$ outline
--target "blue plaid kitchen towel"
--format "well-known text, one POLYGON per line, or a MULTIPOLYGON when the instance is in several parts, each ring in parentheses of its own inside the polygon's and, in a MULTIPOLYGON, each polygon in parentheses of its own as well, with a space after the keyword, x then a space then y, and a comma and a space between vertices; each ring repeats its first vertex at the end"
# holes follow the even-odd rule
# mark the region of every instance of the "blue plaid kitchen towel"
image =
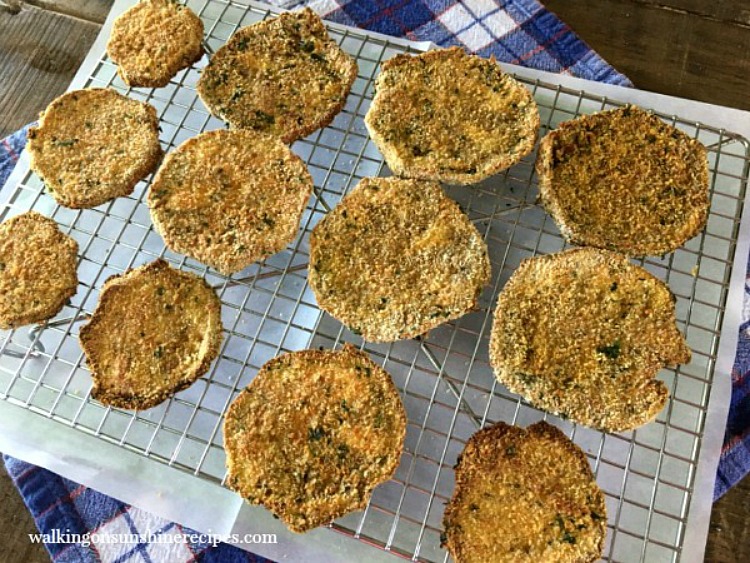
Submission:
MULTIPOLYGON (((535 0, 317 0, 307 3, 328 20, 419 41, 431 41, 442 47, 458 45, 486 57, 493 55, 499 60, 543 70, 569 74, 587 79, 628 86, 630 81, 611 67, 575 35, 572 30, 535 0)), ((54 561, 82 563, 105 561, 128 563, 139 561, 176 563, 191 561, 268 561, 236 547, 205 536, 63 478, 44 469, 4 456, 5 465, 31 512, 54 561), (131 542, 106 543, 113 534, 130 536, 131 542)), ((750 470, 750 335, 744 333, 750 328, 750 289, 748 285, 745 298, 744 316, 733 377, 732 406, 716 486, 716 499, 750 470)), ((25 128, 0 142, 0 187, 4 184, 25 144, 25 128)), ((276 0, 276 4, 288 7, 302 5, 306 2, 276 0)))
POLYGON ((199 561, 206 563, 265 563, 269 561, 232 545, 220 542, 217 538, 190 529, 119 501, 41 468, 4 455, 6 467, 34 518, 41 534, 29 541, 44 542, 54 562, 61 563, 177 563, 199 561))
POLYGON ((739 330, 739 338, 732 373, 732 391, 730 407, 719 466, 715 483, 714 500, 718 499, 750 472, 750 257, 748 257, 742 312, 742 320, 739 330))
MULTIPOLYGON (((633 86, 629 79, 615 70, 587 45, 577 37, 571 29, 535 0, 317 0, 307 3, 325 19, 347 25, 417 41, 430 41, 442 47, 461 46, 467 50, 485 57, 493 55, 500 61, 551 72, 569 74, 586 79, 627 86, 633 86)), ((292 5, 303 5, 293 0, 292 5)))

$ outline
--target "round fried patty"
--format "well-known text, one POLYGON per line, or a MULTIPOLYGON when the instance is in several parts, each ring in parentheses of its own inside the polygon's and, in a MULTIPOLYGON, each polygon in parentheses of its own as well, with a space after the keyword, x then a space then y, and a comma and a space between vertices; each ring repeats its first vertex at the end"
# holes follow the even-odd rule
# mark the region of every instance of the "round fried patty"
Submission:
POLYGON ((576 249, 560 253, 525 260, 507 283, 498 300, 490 343, 490 360, 499 381, 537 407, 569 418, 577 423, 611 432, 629 430, 653 420, 665 405, 668 395, 666 384, 653 378, 663 366, 690 362, 691 353, 675 323, 675 299, 665 284, 640 267, 633 265, 622 255, 598 249, 576 249))
POLYGON ((566 238, 573 243, 619 251, 632 256, 657 255, 673 251, 702 230, 706 223, 709 207, 708 164, 706 149, 700 142, 648 112, 633 105, 565 121, 541 141, 536 165, 542 202, 566 238))
POLYGON ((96 308, 89 323, 80 328, 80 339, 93 379, 92 396, 104 404, 127 409, 149 409, 191 384, 207 371, 212 360, 217 356, 222 339, 221 306, 215 293, 200 277, 171 268, 163 259, 109 278, 102 288, 96 308))
POLYGON ((199 60, 203 53, 201 42, 203 38, 203 25, 200 19, 188 8, 172 0, 143 0, 122 14, 114 21, 110 37, 106 48, 109 58, 118 65, 118 73, 125 83, 133 87, 164 87, 178 71, 187 67, 199 60))
POLYGON ((283 13, 275 18, 269 19, 238 30, 216 53, 203 71, 197 87, 199 95, 211 113, 226 121, 234 128, 248 128, 275 134, 288 144, 328 124, 343 107, 357 73, 357 63, 330 38, 322 21, 310 8, 299 11, 283 13))
POLYGON ((531 93, 511 76, 504 73, 494 59, 484 59, 467 53, 459 47, 430 51, 418 56, 398 55, 384 63, 376 82, 376 94, 365 119, 368 132, 382 152, 389 167, 397 175, 461 184, 473 184, 516 163, 533 149, 539 126, 539 113, 531 93))
POLYGON ((489 281, 490 265, 486 245, 478 231, 456 204, 445 195, 437 183, 421 180, 389 178, 365 178, 348 196, 316 226, 311 235, 309 281, 320 307, 370 341, 391 341, 414 337, 450 320, 460 317, 475 307, 483 286, 489 281))
POLYGON ((28 129, 28 148, 31 158, 31 168, 39 175, 58 204, 77 209, 94 207, 114 198, 131 194, 137 182, 153 171, 159 163, 162 153, 158 137, 158 121, 155 109, 148 104, 129 99, 113 90, 105 89, 85 89, 66 93, 54 100, 41 114, 39 126, 28 129))
POLYGON ((318 351, 308 350, 282 355, 266 363, 251 383, 234 401, 227 412, 224 424, 224 446, 227 455, 228 485, 252 503, 263 505, 279 517, 293 532, 303 532, 365 506, 377 485, 391 478, 399 462, 405 437, 406 417, 400 397, 387 372, 349 344, 339 351, 318 351))
POLYGON ((56 222, 34 211, 30 211, 3 222, 0 226, 0 329, 8 329, 49 319, 58 313, 69 298, 75 294, 78 283, 77 274, 77 256, 78 246, 75 240, 61 232, 56 222))
POLYGON ((313 182, 303 162, 278 138, 248 130, 217 130, 201 134, 188 140, 167 156, 150 189, 148 201, 154 225, 172 250, 186 254, 226 274, 237 272, 257 261, 282 250, 297 236, 301 217, 312 190, 313 182))
POLYGON ((558 429, 542 421, 524 429, 499 422, 494 425, 479 431, 471 437, 459 459, 455 474, 456 488, 444 514, 444 544, 457 563, 518 562, 594 562, 602 556, 607 524, 604 496, 596 483, 585 454, 558 429))

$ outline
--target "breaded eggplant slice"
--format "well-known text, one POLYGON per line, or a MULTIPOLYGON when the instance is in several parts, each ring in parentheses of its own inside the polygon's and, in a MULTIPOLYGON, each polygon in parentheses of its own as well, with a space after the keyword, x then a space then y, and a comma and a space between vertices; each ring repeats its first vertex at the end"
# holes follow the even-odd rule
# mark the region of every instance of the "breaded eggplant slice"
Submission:
POLYGON ((78 245, 75 240, 61 232, 56 222, 34 211, 30 211, 0 223, 0 329, 9 329, 46 320, 57 314, 63 307, 67 300, 75 294, 78 285, 77 270, 77 259, 78 245))
POLYGON ((456 184, 474 184, 515 164, 534 148, 540 121, 537 105, 528 89, 500 69, 494 58, 486 59, 468 54, 459 47, 429 51, 418 56, 398 55, 385 62, 376 81, 376 94, 365 119, 367 128, 393 173, 400 176, 428 179, 456 184))
POLYGON ((216 130, 203 133, 186 141, 167 156, 151 187, 148 198, 153 223, 169 248, 192 257, 227 275, 241 270, 253 263, 282 250, 297 236, 301 217, 313 188, 313 181, 303 162, 279 138, 249 130, 216 130))
POLYGON ((607 520, 604 495, 597 485, 584 452, 556 428, 545 422, 539 422, 524 429, 499 422, 474 434, 468 441, 456 467, 454 494, 444 513, 444 545, 457 563, 542 562, 594 562, 602 556, 606 534, 607 520))
POLYGON ((156 168, 162 156, 158 135, 158 121, 156 111, 151 105, 130 99, 110 89, 93 88, 68 92, 54 100, 40 115, 39 125, 28 130, 28 148, 31 158, 31 167, 40 177, 55 200, 61 205, 75 209, 95 207, 112 199, 131 194, 136 184, 156 168))
POLYGON ((151 263, 110 278, 104 283, 92 319, 80 329, 80 340, 93 380, 92 397, 107 405, 120 408, 142 410, 156 406, 179 391, 188 387, 207 371, 213 359, 217 356, 222 339, 221 304, 213 289, 196 275, 174 269, 161 259, 151 263))
POLYGON ((277 17, 260 22, 238 30, 216 53, 203 71, 197 87, 199 95, 211 113, 229 123, 231 127, 252 129, 276 135, 286 143, 290 143, 328 125, 341 110, 357 74, 357 63, 330 38, 322 21, 309 7, 300 11, 283 13, 277 17))
POLYGON ((227 411, 224 424, 224 446, 227 455, 228 485, 251 503, 264 505, 276 515, 294 532, 301 533, 365 506, 374 488, 392 477, 402 455, 406 426, 406 415, 399 395, 388 373, 351 345, 346 345, 341 351, 306 350, 282 355, 267 362, 247 388, 238 396, 227 411))
POLYGON ((610 432, 629 430, 650 422, 663 409, 668 397, 667 385, 653 378, 663 366, 690 362, 691 352, 676 326, 674 297, 667 286, 644 269, 630 263, 626 256, 588 247, 525 260, 508 281, 499 298, 494 317, 490 346, 490 360, 499 381, 537 407, 584 425, 610 432))
POLYGON ((458 318, 475 308, 480 294, 490 277, 490 264, 486 245, 478 231, 454 201, 447 197, 437 183, 422 180, 391 178, 366 178, 314 228, 310 238, 309 282, 320 307, 368 341, 383 342, 412 338, 450 320, 458 318))
POLYGON ((709 174, 706 148, 698 141, 643 109, 633 106, 627 106, 619 109, 606 111, 565 122, 542 139, 536 164, 541 200, 567 240, 576 244, 614 250, 631 256, 660 255, 671 252, 699 233, 705 226, 709 210, 709 174))
POLYGON ((204 27, 201 20, 193 11, 173 0, 143 0, 119 16, 114 22, 106 50, 110 59, 118 65, 118 74, 126 84, 132 87, 163 87, 181 70, 188 67, 199 60, 203 53, 202 43, 204 27))

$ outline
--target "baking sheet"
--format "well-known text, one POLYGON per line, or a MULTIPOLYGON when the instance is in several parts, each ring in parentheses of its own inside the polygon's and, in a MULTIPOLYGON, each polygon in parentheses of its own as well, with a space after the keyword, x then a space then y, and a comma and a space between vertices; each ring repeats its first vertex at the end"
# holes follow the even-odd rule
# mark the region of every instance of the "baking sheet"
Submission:
MULTIPOLYGON (((69 309, 31 338, 45 345, 45 353, 29 345, 29 332, 0 333, 0 349, 22 357, 0 356, 0 420, 7 431, 0 438, 1 450, 44 466, 124 500, 203 531, 279 531, 279 545, 252 547, 255 552, 277 559, 324 560, 401 556, 443 561, 447 554, 438 548, 441 509, 452 488, 452 465, 465 440, 480 424, 500 419, 525 425, 545 416, 495 384, 485 359, 490 314, 497 292, 520 259, 534 253, 558 250, 564 246, 550 219, 534 205, 533 158, 475 189, 448 187, 449 193, 463 204, 493 248, 493 286, 482 298, 483 310, 432 332, 424 342, 364 346, 392 375, 403 392, 410 421, 407 450, 395 480, 378 489, 369 510, 339 519, 331 530, 322 529, 303 536, 290 535, 264 509, 244 505, 220 484, 224 473, 219 424, 222 410, 265 360, 284 350, 362 342, 316 308, 305 282, 305 239, 316 220, 363 176, 383 173, 382 160, 361 126, 379 61, 399 52, 428 47, 331 25, 334 35, 360 62, 360 76, 340 121, 292 147, 308 162, 325 204, 313 200, 304 220, 306 232, 287 251, 229 280, 192 261, 166 251, 151 227, 142 199, 145 183, 133 195, 92 211, 74 212, 57 207, 28 169, 25 156, 0 196, 3 219, 31 207, 52 216, 80 240, 83 256, 79 273, 84 284, 69 309), (92 310, 105 276, 163 255, 178 266, 200 273, 218 289, 230 315, 222 358, 203 380, 164 406, 136 414, 99 407, 87 397, 90 381, 75 340, 78 312, 92 310)), ((739 310, 727 310, 721 340, 718 333, 737 231, 747 175, 747 142, 739 136, 750 134, 750 121, 744 112, 506 66, 530 87, 540 103, 545 129, 571 117, 629 100, 681 118, 674 121, 713 147, 713 188, 722 208, 715 210, 709 232, 665 260, 650 259, 645 266, 683 291, 681 319, 705 353, 678 375, 666 369, 661 375, 676 397, 657 422, 633 433, 606 436, 547 416, 586 450, 606 495, 610 518, 606 557, 611 560, 701 560, 705 542, 713 482, 726 413, 739 310), (698 277, 691 282, 692 265, 698 267, 698 277), (703 317, 693 319, 691 303, 703 317)), ((193 96, 197 71, 182 72, 165 90, 125 89, 102 54, 113 16, 133 3, 119 0, 71 87, 110 85, 157 106, 163 122, 162 140, 168 150, 203 129, 221 127, 193 96)), ((215 50, 237 26, 268 15, 266 6, 203 0, 189 3, 205 20, 209 46, 215 50)), ((737 246, 738 266, 732 273, 729 303, 740 303, 748 238, 746 220, 737 246)))

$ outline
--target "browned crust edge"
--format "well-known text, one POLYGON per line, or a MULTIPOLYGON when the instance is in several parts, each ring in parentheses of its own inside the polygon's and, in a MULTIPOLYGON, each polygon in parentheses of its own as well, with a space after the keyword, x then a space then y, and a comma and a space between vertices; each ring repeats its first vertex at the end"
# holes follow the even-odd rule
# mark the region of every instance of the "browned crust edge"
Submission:
POLYGON ((101 389, 98 376, 99 366, 86 353, 87 344, 93 336, 96 328, 98 316, 106 314, 109 304, 108 288, 124 283, 137 272, 147 274, 165 269, 169 269, 181 276, 193 278, 201 281, 205 287, 215 294, 214 290, 201 278, 193 274, 173 269, 164 259, 158 259, 142 267, 132 268, 123 273, 111 276, 105 282, 101 290, 99 300, 90 321, 81 327, 79 334, 79 340, 86 356, 92 378, 91 396, 103 404, 117 408, 133 410, 145 410, 153 407, 161 403, 175 394, 187 388, 208 371, 210 365, 218 355, 223 338, 223 329, 221 325, 221 304, 217 296, 212 302, 212 312, 218 320, 218 330, 212 332, 208 349, 199 366, 189 373, 171 389, 166 389, 157 395, 147 398, 141 398, 130 395, 125 398, 121 395, 101 389))
MULTIPOLYGON (((152 196, 154 186, 159 186, 161 173, 167 167, 172 156, 178 151, 183 151, 204 140, 206 136, 212 135, 215 131, 207 131, 190 138, 165 156, 163 163, 149 187, 147 202, 151 219, 155 229, 162 237, 166 246, 176 252, 189 256, 226 276, 239 272, 253 264, 258 262, 282 251, 299 236, 300 225, 309 199, 314 190, 314 181, 305 162, 295 153, 285 146, 290 155, 291 163, 300 164, 309 182, 308 189, 303 202, 297 212, 297 227, 295 236, 272 251, 260 255, 252 261, 220 257, 222 258, 214 260, 206 260, 205 257, 197 258, 192 250, 186 247, 180 242, 175 242, 175 237, 171 237, 171 230, 166 228, 152 196)), ((279 138, 268 133, 256 132, 252 130, 246 130, 258 135, 260 140, 270 140, 278 142, 279 138)))
POLYGON ((666 384, 654 376, 650 381, 652 388, 659 398, 651 403, 649 409, 631 417, 627 424, 595 424, 583 422, 576 416, 543 406, 526 399, 527 393, 525 388, 517 382, 512 373, 500 368, 493 368, 496 379, 510 391, 524 398, 533 407, 553 415, 602 432, 611 433, 625 432, 639 428, 654 421, 665 407, 670 395, 666 384), (510 373, 510 377, 506 376, 505 373, 510 373))
MULTIPOLYGON (((349 66, 349 73, 343 77, 341 83, 344 89, 342 96, 341 102, 331 107, 329 112, 325 113, 319 120, 306 127, 299 127, 290 129, 288 133, 279 137, 284 143, 289 144, 307 136, 315 131, 327 127, 342 110, 345 105, 358 72, 358 67, 355 59, 334 43, 334 45, 344 53, 350 60, 353 64, 349 66)), ((219 113, 213 111, 209 104, 205 102, 201 91, 200 84, 196 90, 210 114, 234 127, 231 122, 226 119, 219 113)), ((310 8, 305 8, 300 11, 309 11, 319 18, 310 8)), ((265 20, 252 25, 261 24, 269 20, 265 20)), ((327 34, 328 30, 323 21, 327 34)), ((292 12, 283 12, 280 16, 287 13, 292 12)), ((227 44, 232 40, 231 36, 227 44)))
MULTIPOLYGON (((288 528, 293 532, 301 534, 320 526, 347 514, 358 511, 367 506, 374 490, 379 485, 392 479, 399 465, 403 451, 407 427, 407 420, 403 402, 390 374, 381 366, 375 363, 367 354, 346 342, 339 353, 355 357, 359 361, 366 362, 370 368, 382 372, 384 377, 389 384, 387 386, 394 400, 403 407, 397 411, 401 432, 398 451, 394 452, 392 463, 381 479, 373 482, 363 496, 360 503, 346 510, 337 511, 329 518, 308 519, 308 525, 298 527, 283 511, 277 511, 276 507, 265 504, 259 501, 250 504, 262 505, 283 521, 288 528)), ((287 359, 292 354, 303 354, 312 362, 320 361, 337 350, 323 350, 309 349, 296 352, 288 353, 273 358, 264 364, 256 377, 260 375, 262 370, 266 370, 287 359)), ((235 466, 227 455, 227 477, 226 481, 229 488, 246 498, 249 493, 245 493, 235 482, 233 470, 235 466)), ((227 428, 227 422, 229 413, 237 399, 235 399, 225 415, 222 431, 226 441, 228 435, 227 428)))
MULTIPOLYGON (((483 281, 476 291, 471 305, 465 309, 440 318, 431 319, 427 316, 422 324, 410 331, 401 332, 396 338, 383 338, 380 334, 376 334, 369 325, 357 327, 357 331, 366 342, 381 343, 412 339, 420 336, 439 326, 458 319, 478 309, 478 304, 485 287, 489 285, 492 275, 488 249, 486 242, 472 222, 468 221, 470 226, 481 241, 485 252, 483 256, 486 266, 486 274, 483 281)), ((328 299, 323 299, 323 295, 319 293, 318 272, 311 267, 308 271, 308 283, 312 290, 319 308, 332 316, 351 330, 350 325, 342 320, 341 307, 329 306, 328 299)), ((318 229, 331 216, 330 212, 316 225, 310 236, 310 259, 317 253, 312 249, 321 245, 317 240, 318 229)), ((453 206, 457 212, 468 219, 458 203, 446 195, 439 185, 437 187, 446 199, 448 204, 453 206)), ((402 180, 402 178, 363 178, 355 189, 363 182, 371 180, 384 181, 388 182, 402 180)), ((343 204, 352 191, 340 202, 343 204)))
MULTIPOLYGON (((397 176, 422 179, 452 184, 469 185, 478 183, 518 163, 533 150, 538 138, 541 120, 537 105, 531 93, 527 91, 535 111, 528 112, 524 121, 524 130, 530 130, 531 136, 524 137, 524 141, 515 155, 498 155, 497 158, 488 160, 486 165, 481 171, 474 174, 458 173, 442 173, 435 170, 431 167, 405 166, 403 160, 393 151, 387 149, 388 145, 383 136, 374 128, 370 124, 369 119, 365 116, 365 124, 369 134, 383 155, 389 168, 397 176)), ((380 75, 392 68, 408 64, 410 59, 416 57, 411 55, 399 55, 383 63, 380 75)), ((444 49, 435 49, 416 56, 424 60, 439 59, 444 51, 458 51, 465 52, 463 48, 455 46, 444 49)), ((379 107, 376 94, 369 111, 368 115, 379 107)), ((519 88, 525 88, 510 74, 504 73, 515 82, 519 88)), ((497 65, 494 54, 489 60, 497 65)))
MULTIPOLYGON (((649 245, 628 245, 621 243, 615 246, 605 241, 595 240, 587 236, 580 236, 575 229, 564 220, 564 212, 556 197, 552 196, 554 180, 553 152, 554 144, 559 136, 568 130, 580 127, 590 122, 594 116, 610 112, 621 111, 623 108, 581 116, 561 123, 558 128, 547 133, 540 141, 535 166, 538 179, 539 197, 540 202, 546 211, 551 215, 564 238, 570 243, 583 246, 589 246, 619 252, 632 257, 641 257, 651 255, 658 256, 668 254, 679 248, 702 231, 706 225, 710 209, 710 204, 702 209, 693 228, 675 242, 649 245)), ((705 170, 704 184, 709 185, 709 168, 707 163, 705 170)), ((684 132, 676 129, 682 135, 690 139, 684 132)), ((704 146, 702 151, 706 156, 706 150, 704 146)), ((641 109, 637 106, 625 106, 641 109)), ((652 116, 652 112, 644 110, 652 116)))
MULTIPOLYGON (((456 508, 465 488, 469 481, 468 473, 472 473, 474 462, 473 458, 481 449, 481 445, 486 443, 489 447, 498 444, 504 436, 511 434, 517 435, 521 438, 546 435, 576 459, 584 476, 594 482, 596 480, 585 453, 577 446, 561 431, 556 427, 544 421, 540 421, 531 425, 524 429, 500 421, 490 426, 478 431, 470 437, 458 459, 455 468, 455 486, 453 494, 445 509, 443 520, 443 529, 448 530, 456 508)), ((460 539, 446 532, 441 535, 441 546, 448 550, 452 557, 459 563, 463 560, 466 550, 460 539)), ((598 556, 590 561, 601 559, 604 549, 607 526, 606 506, 603 494, 600 490, 601 510, 601 517, 600 526, 602 530, 601 538, 598 548, 598 556)))
MULTIPOLYGON (((343 110, 353 85, 358 73, 358 66, 355 59, 352 56, 345 52, 331 39, 335 48, 340 49, 343 54, 348 57, 352 64, 348 68, 349 72, 342 79, 342 83, 343 90, 341 102, 330 108, 330 111, 325 114, 315 123, 311 123, 308 127, 293 129, 286 135, 280 137, 284 143, 290 144, 297 140, 305 137, 317 130, 327 127, 339 113, 343 110)), ((323 21, 323 23, 328 35, 328 29, 323 21)), ((312 11, 309 7, 304 9, 312 11)))
MULTIPOLYGON (((466 308, 466 310, 437 319, 427 319, 418 327, 411 331, 406 331, 399 334, 396 339, 383 338, 379 335, 374 333, 367 326, 360 326, 357 331, 364 341, 374 343, 382 343, 397 342, 403 340, 413 339, 426 334, 433 329, 449 322, 459 319, 468 314, 478 310, 478 304, 480 296, 487 284, 486 281, 479 289, 474 298, 472 305, 466 308)), ((311 282, 310 286, 312 290, 320 309, 324 311, 336 319, 340 319, 338 308, 321 305, 321 298, 316 289, 316 285, 311 282)), ((349 330, 351 330, 348 324, 340 320, 349 330)))
MULTIPOLYGON (((0 315, 0 329, 6 330, 13 329, 23 326, 36 323, 41 323, 57 315, 63 308, 68 299, 76 294, 78 285, 77 272, 76 275, 76 284, 69 286, 61 297, 59 303, 50 305, 40 313, 36 315, 27 314, 19 315, 7 321, 5 315, 0 315)), ((62 232, 55 221, 35 211, 30 211, 17 217, 19 221, 26 221, 37 222, 42 221, 51 223, 56 229, 60 236, 60 242, 70 249, 76 258, 76 269, 77 265, 78 243, 71 237, 62 232)))
MULTIPOLYGON (((136 179, 132 183, 125 185, 118 192, 111 192, 111 196, 98 198, 88 197, 72 197, 68 194, 63 194, 56 190, 47 189, 47 191, 59 205, 72 209, 86 209, 96 207, 114 199, 132 194, 137 184, 149 174, 155 171, 163 157, 163 150, 159 144, 158 150, 153 152, 150 157, 135 173, 136 179)), ((81 91, 77 90, 65 93, 54 100, 40 114, 40 124, 27 130, 27 139, 31 140, 38 130, 42 127, 45 113, 54 104, 65 97, 81 91)), ((151 129, 158 141, 159 129, 159 122, 155 108, 150 104, 127 98, 130 100, 141 104, 145 106, 150 118, 151 129)), ((44 181, 42 177, 35 167, 35 156, 33 150, 28 150, 30 157, 30 168, 44 181)), ((88 88, 92 91, 117 92, 106 88, 88 88)))
MULTIPOLYGON (((166 86, 174 76, 182 70, 191 66, 200 60, 205 53, 202 43, 204 36, 204 28, 202 20, 187 5, 182 6, 188 13, 192 20, 196 30, 200 30, 200 41, 198 49, 193 57, 188 57, 179 62, 171 73, 165 73, 162 77, 151 79, 141 75, 128 76, 118 60, 110 52, 111 33, 107 43, 106 50, 107 55, 117 66, 117 74, 127 86, 134 87, 158 88, 166 86)), ((127 17, 129 13, 134 7, 124 12, 118 16, 113 24, 113 29, 121 18, 127 17)))
MULTIPOLYGON (((493 343, 494 339, 491 335, 489 349, 489 359, 495 378, 512 392, 524 397, 534 407, 549 413, 604 432, 623 432, 635 429, 653 421, 665 407, 670 395, 668 388, 665 383, 656 378, 659 369, 655 370, 649 382, 658 395, 658 399, 651 403, 651 409, 630 418, 629 423, 617 424, 590 424, 581 420, 578 416, 545 407, 529 400, 526 389, 519 384, 513 373, 503 368, 501 360, 497 356, 493 343)), ((676 298, 667 284, 643 268, 629 262, 626 255, 609 250, 593 248, 574 248, 562 252, 528 258, 522 261, 515 274, 533 266, 534 261, 541 260, 551 261, 562 254, 567 255, 595 252, 604 258, 607 264, 619 263, 624 260, 632 266, 642 270, 642 275, 662 284, 672 298, 672 303, 676 302, 676 298)), ((670 362, 663 362, 661 366, 686 364, 691 360, 692 352, 685 340, 684 336, 680 332, 685 355, 670 362)), ((499 297, 493 316, 493 335, 497 308, 500 302, 499 297)), ((505 286, 513 282, 513 276, 505 286)))
POLYGON ((284 143, 290 144, 300 139, 305 137, 318 130, 327 127, 333 120, 343 109, 346 103, 347 99, 357 75, 357 69, 356 64, 351 68, 351 71, 342 82, 345 91, 340 103, 330 107, 330 111, 325 114, 315 123, 311 123, 308 127, 292 129, 288 134, 280 137, 284 143))
POLYGON ((202 59, 205 53, 204 49, 201 45, 194 58, 187 60, 174 72, 170 75, 158 80, 156 79, 151 80, 143 77, 129 77, 121 66, 117 64, 117 74, 123 81, 127 85, 131 87, 160 88, 169 84, 172 79, 181 71, 190 67, 202 59))

